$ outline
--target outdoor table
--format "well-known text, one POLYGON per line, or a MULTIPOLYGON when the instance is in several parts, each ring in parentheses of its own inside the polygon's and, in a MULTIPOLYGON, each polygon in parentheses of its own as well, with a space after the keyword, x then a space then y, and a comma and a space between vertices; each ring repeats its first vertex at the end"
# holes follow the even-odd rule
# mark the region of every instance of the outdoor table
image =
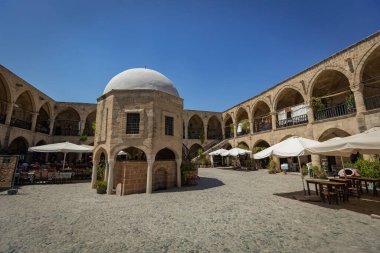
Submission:
MULTIPOLYGON (((368 186, 368 182, 371 182, 373 185, 373 194, 376 195, 377 195, 377 190, 376 183, 380 183, 380 178, 373 178, 363 177, 347 176, 347 178, 358 180, 361 182, 359 183, 364 182, 365 184, 367 194, 368 192, 369 194, 368 186)), ((362 189, 360 186, 360 190, 362 194, 362 189)))
POLYGON ((316 196, 317 195, 319 195, 318 190, 318 185, 320 181, 326 181, 328 180, 314 179, 306 179, 306 182, 308 191, 308 195, 311 195, 310 191, 310 187, 309 184, 311 183, 315 185, 316 196))

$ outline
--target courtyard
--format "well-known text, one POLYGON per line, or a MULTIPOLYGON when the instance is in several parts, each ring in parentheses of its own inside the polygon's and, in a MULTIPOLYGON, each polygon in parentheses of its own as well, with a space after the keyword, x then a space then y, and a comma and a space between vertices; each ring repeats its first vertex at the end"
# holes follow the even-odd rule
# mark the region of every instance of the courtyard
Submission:
POLYGON ((265 170, 247 172, 222 169, 208 168, 199 170, 200 180, 198 186, 167 190, 150 194, 134 194, 121 197, 113 195, 99 195, 86 183, 58 185, 37 185, 23 186, 15 196, 6 195, 5 191, 0 194, 0 252, 234 252, 376 252, 380 249, 379 234, 380 220, 372 219, 367 213, 348 210, 342 205, 315 204, 281 196, 284 194, 300 191, 303 187, 298 175, 271 175, 265 170))

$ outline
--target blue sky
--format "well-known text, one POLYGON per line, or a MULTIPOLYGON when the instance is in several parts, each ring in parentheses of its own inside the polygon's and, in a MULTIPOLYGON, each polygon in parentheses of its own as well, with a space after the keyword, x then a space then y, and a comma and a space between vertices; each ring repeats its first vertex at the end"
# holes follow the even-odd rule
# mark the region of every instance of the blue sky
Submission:
POLYGON ((132 1, 110 0, 106 1, 38 0, 0 0, 0 63, 57 101, 96 103, 96 98, 100 96, 109 80, 115 75, 126 69, 145 66, 163 73, 174 82, 185 103, 185 109, 223 111, 273 86, 279 82, 380 30, 380 1, 329 1, 325 0, 317 1, 257 1, 251 0, 209 1, 205 0, 183 1, 176 0, 164 1, 132 1))

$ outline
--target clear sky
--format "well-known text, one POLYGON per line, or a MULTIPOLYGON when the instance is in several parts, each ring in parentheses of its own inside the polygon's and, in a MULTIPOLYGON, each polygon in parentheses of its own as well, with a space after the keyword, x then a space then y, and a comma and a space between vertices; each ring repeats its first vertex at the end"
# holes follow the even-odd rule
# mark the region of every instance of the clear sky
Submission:
POLYGON ((329 0, 311 1, 307 0, 297 1, 212 0, 146 0, 142 1, 102 0, 64 0, 0 0, 0 63, 57 101, 96 103, 96 98, 100 96, 109 80, 115 75, 129 68, 146 67, 161 72, 174 82, 185 103, 185 109, 223 111, 269 88, 293 75, 372 34, 380 29, 380 0, 337 1, 329 0))

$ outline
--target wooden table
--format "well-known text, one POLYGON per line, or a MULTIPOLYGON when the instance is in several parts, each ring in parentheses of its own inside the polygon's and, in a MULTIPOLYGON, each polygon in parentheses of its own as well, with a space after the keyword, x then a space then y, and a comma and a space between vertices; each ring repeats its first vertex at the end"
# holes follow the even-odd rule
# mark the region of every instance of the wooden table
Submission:
POLYGON ((313 179, 307 179, 305 180, 306 182, 308 191, 308 195, 311 195, 310 191, 310 187, 309 184, 311 183, 315 185, 316 196, 317 195, 319 195, 318 190, 318 186, 320 181, 327 181, 329 180, 313 179))
MULTIPOLYGON (((373 184, 373 194, 376 195, 378 194, 377 191, 376 183, 380 183, 380 178, 373 178, 363 177, 347 176, 347 179, 358 180, 361 182, 359 183, 364 182, 365 184, 367 194, 368 192, 369 194, 368 185, 367 183, 370 182, 373 184)), ((362 193, 362 189, 360 186, 360 190, 362 193)))
POLYGON ((321 188, 321 186, 327 186, 328 188, 335 187, 339 187, 343 188, 346 193, 346 185, 348 185, 344 182, 336 182, 324 179, 306 179, 307 187, 309 196, 311 194, 310 192, 310 188, 309 184, 311 183, 315 185, 316 195, 319 195, 318 186, 319 184, 319 191, 321 188))

